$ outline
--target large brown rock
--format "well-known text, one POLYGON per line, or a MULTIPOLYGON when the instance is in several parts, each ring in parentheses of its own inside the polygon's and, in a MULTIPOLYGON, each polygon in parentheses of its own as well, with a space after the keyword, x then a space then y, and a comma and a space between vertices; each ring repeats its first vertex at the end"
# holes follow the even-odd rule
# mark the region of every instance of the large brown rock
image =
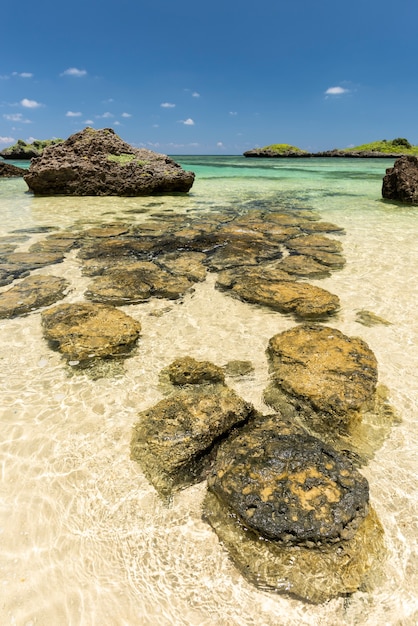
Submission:
MULTIPOLYGON (((221 383, 209 384, 206 377, 205 384, 191 384, 176 391, 149 409, 140 413, 138 422, 135 426, 131 442, 131 458, 139 463, 145 475, 161 496, 168 497, 175 491, 203 479, 212 460, 219 441, 229 433, 233 427, 246 421, 253 414, 253 407, 242 399, 233 391, 221 383)), ((193 380, 202 380, 202 368, 199 368, 199 376, 193 380)), ((179 370, 173 376, 178 380, 179 370)), ((173 369, 180 370, 176 365, 173 369)))
POLYGON ((382 190, 382 196, 387 199, 394 200, 407 204, 418 204, 418 156, 404 156, 396 160, 393 167, 387 169, 383 179, 382 190))
POLYGON ((369 504, 369 493, 367 481, 354 467, 349 460, 318 439, 308 435, 301 429, 278 415, 257 419, 247 425, 237 434, 222 444, 208 479, 208 490, 203 507, 203 517, 210 523, 235 564, 245 577, 260 587, 293 594, 312 602, 322 602, 334 596, 355 591, 364 583, 364 577, 382 555, 382 528, 369 504))
POLYGON ((89 196, 117 195, 122 196, 139 196, 159 193, 188 192, 194 181, 194 174, 184 170, 169 157, 144 149, 134 148, 120 139, 112 129, 96 130, 88 127, 82 131, 71 136, 64 142, 44 148, 41 156, 33 159, 29 169, 24 178, 30 190, 39 195, 66 195, 89 196))
MULTIPOLYGON (((272 375, 272 384, 282 396, 283 401, 288 403, 306 422, 309 427, 318 432, 347 432, 351 426, 361 420, 361 413, 368 410, 374 405, 377 380, 377 361, 372 351, 364 341, 355 337, 348 337, 336 329, 318 325, 301 325, 276 335, 270 339, 267 351, 272 375)), ((268 402, 279 408, 273 401, 268 402)))
POLYGON ((102 358, 127 356, 135 345, 140 333, 141 327, 137 321, 114 307, 86 302, 73 303, 57 305, 47 310, 42 313, 42 324, 44 337, 70 361, 75 362, 85 362, 97 358, 102 358))

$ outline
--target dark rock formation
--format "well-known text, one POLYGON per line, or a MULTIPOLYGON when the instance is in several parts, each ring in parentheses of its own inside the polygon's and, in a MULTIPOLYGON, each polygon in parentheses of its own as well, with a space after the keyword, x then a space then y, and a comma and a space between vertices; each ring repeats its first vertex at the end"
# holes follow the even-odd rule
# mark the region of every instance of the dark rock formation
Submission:
POLYGON ((26 170, 22 169, 24 168, 17 167, 13 165, 5 163, 0 160, 0 178, 21 177, 23 176, 26 170))
POLYGON ((66 195, 99 196, 105 195, 136 196, 189 191, 194 181, 194 174, 183 170, 180 166, 167 156, 144 149, 137 149, 124 142, 110 129, 95 130, 91 128, 87 128, 71 136, 64 142, 45 148, 41 156, 32 160, 30 167, 24 178, 30 190, 39 195, 66 195))
POLYGON ((23 280, 19 284, 0 294, 0 318, 10 318, 25 314, 42 307, 47 306, 63 298, 66 294, 69 284, 65 279, 59 277, 37 275, 28 277, 23 280))
POLYGON ((418 205, 418 156, 404 156, 396 160, 393 167, 387 169, 383 179, 382 190, 382 197, 388 199, 393 200, 408 204, 418 205))
POLYGON ((262 588, 292 594, 318 604, 338 595, 354 592, 364 583, 367 573, 381 560, 383 549, 381 525, 369 503, 368 483, 347 459, 325 444, 279 416, 257 419, 243 428, 241 432, 222 444, 212 471, 208 479, 208 492, 203 503, 203 517, 213 528, 236 566, 249 581, 262 588))
POLYGON ((82 302, 58 305, 47 310, 42 313, 42 324, 44 337, 69 360, 79 364, 96 358, 119 357, 127 356, 135 345, 140 333, 141 327, 138 322, 121 311, 111 306, 82 302))
MULTIPOLYGON (((233 427, 246 421, 253 413, 253 407, 240 398, 236 393, 221 383, 211 384, 206 381, 212 376, 213 365, 204 375, 205 364, 198 368, 198 376, 189 376, 197 381, 204 379, 205 384, 191 384, 174 392, 151 408, 140 413, 138 422, 135 426, 131 442, 131 458, 139 463, 145 475, 161 496, 168 497, 175 491, 203 479, 212 461, 219 441, 229 433, 233 427)), ((185 379, 185 368, 174 366, 170 369, 177 381, 185 379)))
POLYGON ((279 151, 265 147, 267 148, 257 148, 249 150, 243 153, 243 156, 248 157, 271 158, 292 158, 311 157, 313 154, 297 149, 290 149, 279 151))

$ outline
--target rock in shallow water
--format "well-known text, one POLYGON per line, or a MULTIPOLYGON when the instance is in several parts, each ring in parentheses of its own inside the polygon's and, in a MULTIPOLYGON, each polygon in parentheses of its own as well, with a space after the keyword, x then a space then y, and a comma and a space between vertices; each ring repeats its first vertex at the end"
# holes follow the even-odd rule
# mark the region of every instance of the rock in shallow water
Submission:
POLYGON ((58 305, 47 310, 42 313, 42 324, 44 337, 70 361, 83 362, 98 358, 102 358, 127 356, 135 345, 140 333, 141 327, 140 323, 114 307, 83 302, 58 305))
POLYGON ((315 603, 323 602, 337 595, 351 593, 364 584, 369 573, 383 557, 383 531, 374 511, 370 506, 367 481, 346 458, 319 440, 304 433, 302 429, 278 416, 270 416, 246 425, 241 432, 222 444, 208 482, 208 492, 203 503, 203 518, 212 526, 235 565, 249 581, 259 587, 292 594, 315 603))
POLYGON ((42 307, 47 306, 63 298, 69 286, 68 282, 64 279, 59 277, 37 275, 27 277, 18 284, 0 294, 0 318, 10 318, 25 314, 42 307))
POLYGON ((88 128, 71 136, 64 142, 45 148, 40 156, 32 160, 29 170, 24 175, 24 179, 31 191, 38 195, 49 195, 103 196, 107 195, 134 196, 148 195, 160 193, 188 192, 194 181, 194 174, 184 170, 169 157, 144 149, 137 149, 122 141, 110 128, 99 130, 88 128))

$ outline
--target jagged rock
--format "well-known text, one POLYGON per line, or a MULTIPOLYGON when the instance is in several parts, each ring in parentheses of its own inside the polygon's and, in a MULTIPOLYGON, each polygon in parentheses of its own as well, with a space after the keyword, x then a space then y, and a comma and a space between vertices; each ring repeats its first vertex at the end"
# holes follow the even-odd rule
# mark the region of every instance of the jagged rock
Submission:
POLYGON ((284 313, 293 313, 297 318, 306 319, 317 319, 334 314, 339 308, 339 300, 337 296, 321 288, 305 283, 292 281, 287 273, 279 270, 271 270, 261 267, 259 271, 254 270, 245 272, 241 269, 235 274, 234 271, 224 272, 220 275, 216 284, 218 288, 227 289, 226 293, 233 295, 247 302, 264 305, 284 313))
POLYGON ((228 434, 233 427, 248 420, 254 411, 252 406, 223 384, 193 384, 184 389, 178 390, 149 409, 141 412, 131 440, 131 458, 139 463, 145 475, 161 496, 168 497, 174 491, 199 481, 204 478, 220 440, 228 434))
MULTIPOLYGON (((364 341, 354 337, 350 338, 339 331, 330 327, 315 325, 301 325, 276 335, 270 339, 267 351, 272 375, 272 387, 278 390, 277 403, 282 399, 281 409, 286 404, 301 417, 312 430, 321 433, 347 433, 350 428, 361 420, 361 413, 374 407, 377 379, 377 362, 373 353, 364 341)), ((271 404, 274 394, 267 394, 266 401, 271 404)), ((273 399, 273 406, 279 407, 273 399)))
POLYGON ((203 517, 212 526, 234 563, 244 576, 259 587, 292 594, 312 602, 323 602, 337 595, 354 592, 364 583, 365 575, 382 556, 382 528, 369 503, 369 493, 367 481, 353 466, 349 460, 293 423, 276 415, 263 418, 256 418, 220 446, 215 463, 208 477, 208 491, 203 504, 203 517))
POLYGON ((58 305, 47 310, 42 313, 42 324, 44 337, 71 362, 82 362, 97 358, 117 357, 127 356, 135 345, 140 333, 141 327, 140 323, 114 307, 85 302, 58 305))
POLYGON ((144 149, 137 149, 122 141, 110 128, 99 130, 87 128, 71 136, 66 141, 45 148, 39 157, 32 159, 30 167, 24 178, 30 190, 39 195, 67 195, 90 196, 116 195, 123 196, 139 196, 159 193, 188 192, 194 181, 194 174, 184 170, 169 157, 144 149))
POLYGON ((17 176, 22 177, 25 172, 26 171, 22 168, 9 164, 5 163, 0 160, 0 178, 17 177, 17 176))
POLYGON ((396 160, 393 167, 387 169, 383 179, 382 190, 382 197, 388 199, 398 201, 407 204, 418 204, 418 156, 404 156, 396 160))
POLYGON ((22 282, 8 290, 0 293, 0 318, 10 318, 25 314, 42 307, 47 306, 63 298, 66 294, 69 284, 65 279, 59 277, 38 275, 25 278, 22 282))

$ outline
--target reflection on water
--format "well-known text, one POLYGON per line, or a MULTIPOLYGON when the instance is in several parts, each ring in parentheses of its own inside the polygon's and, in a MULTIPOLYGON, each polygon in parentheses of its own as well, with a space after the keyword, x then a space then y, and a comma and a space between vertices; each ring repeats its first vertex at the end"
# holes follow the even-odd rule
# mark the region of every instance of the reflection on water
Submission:
MULTIPOLYGON (((22 180, 0 180, 1 234, 16 237, 19 251, 46 237, 43 232, 26 232, 26 241, 16 231, 46 227, 75 230, 118 220, 141 222, 156 213, 240 212, 268 206, 315 209, 322 219, 339 224, 347 231, 342 239, 347 266, 330 277, 312 282, 340 296, 341 312, 331 324, 347 335, 361 336, 375 353, 379 366, 379 381, 389 389, 391 404, 401 418, 371 462, 361 470, 370 483, 371 500, 384 528, 387 553, 383 576, 372 593, 364 591, 316 607, 251 587, 235 570, 210 527, 201 520, 201 507, 206 485, 196 485, 176 495, 171 506, 166 508, 130 457, 130 435, 138 413, 160 400, 158 372, 178 356, 188 355, 222 365, 232 360, 252 361, 254 370, 242 377, 228 378, 228 384, 262 411, 268 411, 261 400, 268 378, 265 350, 270 337, 295 325, 293 318, 235 300, 215 290, 213 274, 181 301, 156 300, 121 308, 142 323, 142 334, 135 354, 125 362, 125 370, 110 378, 91 378, 86 374, 69 376, 59 354, 51 351, 42 337, 39 313, 0 322, 1 405, 0 476, 1 589, 0 624, 53 626, 67 624, 87 626, 154 625, 197 625, 202 626, 390 624, 409 626, 418 623, 418 523, 416 511, 418 432, 417 424, 418 368, 418 298, 416 230, 417 208, 397 206, 380 200, 381 177, 389 163, 329 160, 264 163, 233 157, 182 157, 177 160, 198 174, 191 194, 153 198, 32 198, 22 180), (391 324, 360 324, 358 313, 366 310, 391 324)), ((76 253, 69 253, 64 263, 33 272, 66 277, 73 287, 65 301, 74 302, 82 298, 89 279, 82 276, 76 253)))

